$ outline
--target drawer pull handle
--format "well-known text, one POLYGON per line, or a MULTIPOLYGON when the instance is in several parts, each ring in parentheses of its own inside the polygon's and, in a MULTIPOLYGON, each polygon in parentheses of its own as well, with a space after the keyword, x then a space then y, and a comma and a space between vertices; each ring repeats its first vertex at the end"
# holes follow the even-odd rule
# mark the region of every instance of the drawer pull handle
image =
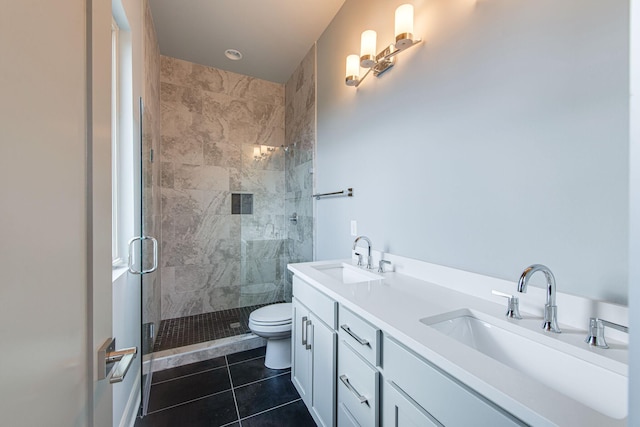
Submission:
POLYGON ((370 346, 369 341, 365 340, 366 339, 361 338, 354 333, 347 324, 344 324, 340 326, 343 330, 360 344, 364 346, 370 346))
POLYGON ((306 334, 307 330, 306 325, 307 321, 307 317, 305 316, 301 318, 301 329, 302 327, 301 336, 301 345, 306 347, 307 345, 307 338, 306 334))
POLYGON ((306 343, 306 349, 309 350, 313 347, 312 346, 310 342, 309 337, 308 327, 312 325, 312 321, 310 320, 306 320, 305 328, 306 334, 305 345, 306 343))
POLYGON ((361 404, 365 404, 365 402, 368 406, 368 399, 364 396, 359 393, 351 384, 347 376, 346 375, 342 375, 339 377, 342 382, 347 388, 347 389, 353 393, 360 402, 361 404))

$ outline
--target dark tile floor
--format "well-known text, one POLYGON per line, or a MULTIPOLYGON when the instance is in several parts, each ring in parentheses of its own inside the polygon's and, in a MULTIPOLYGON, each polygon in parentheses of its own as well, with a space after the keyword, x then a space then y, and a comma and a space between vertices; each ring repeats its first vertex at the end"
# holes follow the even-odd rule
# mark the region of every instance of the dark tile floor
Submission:
POLYGON ((202 426, 267 427, 315 427, 316 425, 290 380, 290 369, 278 370, 269 369, 264 366, 265 346, 256 349, 233 354, 154 373, 149 399, 148 415, 136 421, 135 427, 198 427, 202 426))
POLYGON ((161 320, 158 333, 154 344, 153 351, 159 351, 240 335, 251 332, 248 326, 249 316, 252 311, 267 304, 230 309, 178 318, 161 320))

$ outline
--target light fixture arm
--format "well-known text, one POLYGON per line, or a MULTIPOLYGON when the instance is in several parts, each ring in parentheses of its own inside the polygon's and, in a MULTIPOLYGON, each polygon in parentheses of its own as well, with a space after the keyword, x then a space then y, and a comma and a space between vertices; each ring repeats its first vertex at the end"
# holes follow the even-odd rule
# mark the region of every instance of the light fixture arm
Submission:
POLYGON ((349 80, 347 80, 347 85, 357 87, 362 83, 369 74, 373 71, 373 75, 377 77, 387 71, 395 65, 395 58, 399 53, 408 49, 422 42, 422 39, 415 39, 410 45, 403 49, 398 49, 391 45, 387 47, 377 54, 376 57, 375 63, 372 67, 368 68, 364 75, 352 84, 349 84, 349 80))

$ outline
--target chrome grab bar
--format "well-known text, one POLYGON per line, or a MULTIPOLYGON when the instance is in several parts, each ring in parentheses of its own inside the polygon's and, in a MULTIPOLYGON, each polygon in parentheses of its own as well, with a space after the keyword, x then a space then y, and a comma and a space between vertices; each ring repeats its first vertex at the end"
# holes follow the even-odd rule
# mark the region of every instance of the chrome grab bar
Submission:
POLYGON ((132 273, 141 275, 150 273, 154 272, 157 268, 158 264, 158 243, 156 239, 150 236, 138 236, 140 237, 135 237, 130 240, 128 245, 129 249, 128 260, 128 270, 132 273), (153 261, 151 269, 134 270, 133 251, 133 245, 137 240, 141 241, 147 240, 151 240, 153 247, 153 261))
POLYGON ((368 406, 368 399, 364 396, 359 393, 351 384, 347 376, 343 374, 339 377, 341 381, 347 388, 350 391, 354 394, 361 404, 365 404, 365 402, 368 406))
POLYGON ((330 196, 344 195, 348 197, 353 197, 353 188, 348 188, 347 190, 337 191, 336 192, 322 193, 313 194, 312 197, 317 199, 318 201, 321 197, 330 196))
POLYGON ((343 330, 360 344, 364 346, 370 346, 370 345, 369 341, 365 340, 366 339, 361 338, 353 332, 347 324, 344 324, 339 327, 343 330))

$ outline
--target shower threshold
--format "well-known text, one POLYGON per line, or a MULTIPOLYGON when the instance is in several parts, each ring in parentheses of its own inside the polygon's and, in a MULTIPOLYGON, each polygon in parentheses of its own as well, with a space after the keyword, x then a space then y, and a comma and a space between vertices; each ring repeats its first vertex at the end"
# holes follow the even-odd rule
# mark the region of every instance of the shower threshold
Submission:
POLYGON ((276 302, 271 303, 231 309, 178 318, 162 320, 154 345, 152 371, 156 371, 209 359, 232 353, 251 349, 266 345, 266 340, 251 333, 248 325, 250 313, 256 309, 276 302))

